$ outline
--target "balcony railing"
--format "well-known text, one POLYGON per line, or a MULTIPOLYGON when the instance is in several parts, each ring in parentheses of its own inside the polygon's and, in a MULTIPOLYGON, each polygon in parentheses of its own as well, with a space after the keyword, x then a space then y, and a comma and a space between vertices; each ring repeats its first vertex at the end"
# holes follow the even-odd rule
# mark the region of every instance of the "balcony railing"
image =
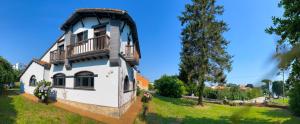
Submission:
POLYGON ((96 38, 91 38, 85 41, 74 43, 76 44, 72 44, 68 46, 67 47, 67 51, 68 51, 67 55, 68 59, 73 60, 81 59, 91 57, 99 56, 106 54, 108 54, 109 48, 109 37, 106 35, 101 35, 103 36, 94 37, 96 38))
POLYGON ((135 65, 137 65, 139 62, 139 54, 137 50, 136 51, 136 47, 133 46, 135 45, 126 45, 125 48, 125 52, 124 56, 126 60, 127 61, 132 64, 135 65))
POLYGON ((65 56, 65 51, 63 50, 53 50, 55 51, 51 51, 50 54, 50 62, 55 64, 62 63, 64 62, 65 56))

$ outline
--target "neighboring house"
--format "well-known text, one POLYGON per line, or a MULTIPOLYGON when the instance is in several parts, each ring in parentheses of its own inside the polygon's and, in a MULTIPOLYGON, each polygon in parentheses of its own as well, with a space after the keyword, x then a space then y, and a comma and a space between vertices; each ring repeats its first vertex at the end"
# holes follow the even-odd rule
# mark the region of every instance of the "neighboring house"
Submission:
POLYGON ((114 9, 106 9, 97 8, 93 9, 79 9, 71 15, 61 27, 61 30, 64 32, 45 53, 41 58, 32 60, 20 77, 20 81, 24 84, 25 93, 33 94, 38 81, 44 80, 52 82, 52 88, 51 96, 60 102, 93 112, 108 115, 114 117, 120 117, 130 106, 136 97, 136 67, 139 63, 141 56, 137 31, 135 23, 126 11, 114 9))
POLYGON ((149 80, 147 79, 139 73, 136 73, 137 84, 139 88, 143 89, 144 90, 148 90, 149 82, 149 80))

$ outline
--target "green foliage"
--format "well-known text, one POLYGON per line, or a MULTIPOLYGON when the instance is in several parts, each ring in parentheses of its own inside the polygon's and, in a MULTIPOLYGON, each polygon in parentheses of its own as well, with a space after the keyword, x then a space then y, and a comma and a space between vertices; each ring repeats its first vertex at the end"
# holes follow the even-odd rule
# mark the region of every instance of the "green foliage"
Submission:
MULTIPOLYGON (((182 44, 182 49, 180 55, 181 60, 180 65, 180 78, 187 83, 196 82, 196 88, 199 98, 197 103, 202 105, 202 98, 205 85, 206 81, 222 83, 226 83, 226 77, 223 70, 231 71, 231 60, 232 56, 229 55, 226 50, 229 43, 222 35, 228 30, 227 25, 224 21, 216 19, 217 16, 222 15, 224 10, 222 6, 215 5, 215 0, 192 0, 192 3, 186 5, 185 10, 179 18, 183 27, 181 34, 182 44)), ((193 88, 187 88, 192 92, 193 88)), ((194 86, 189 84, 188 84, 187 87, 194 86)))
POLYGON ((229 100, 247 100, 262 96, 263 94, 261 89, 259 88, 253 88, 245 90, 242 90, 238 87, 229 87, 222 89, 216 89, 216 90, 206 87, 204 90, 204 95, 202 95, 206 98, 215 99, 224 100, 225 98, 229 100))
POLYGON ((16 82, 18 78, 18 74, 17 76, 18 73, 14 70, 13 69, 11 65, 7 60, 0 56, 0 95, 3 94, 6 89, 3 84, 4 83, 16 82))
POLYGON ((7 60, 0 56, 0 83, 4 83, 15 82, 17 78, 11 65, 7 60))
POLYGON ((292 66, 292 70, 287 81, 288 82, 292 85, 291 86, 289 92, 289 105, 291 109, 296 115, 300 116, 300 63, 297 59, 293 64, 292 66))
POLYGON ((154 90, 154 87, 152 83, 149 83, 148 86, 148 90, 151 90, 149 91, 154 90))
POLYGON ((177 76, 171 76, 163 75, 160 79, 156 80, 155 81, 154 85, 157 90, 157 93, 163 96, 170 97, 178 98, 181 97, 184 92, 185 92, 185 88, 182 81, 177 78, 177 76))
POLYGON ((137 90, 136 95, 139 96, 140 96, 141 92, 142 92, 139 86, 137 86, 137 90))
POLYGON ((190 95, 198 93, 197 92, 197 84, 192 82, 188 82, 190 83, 186 83, 184 84, 186 91, 186 95, 190 95))
POLYGON ((272 84, 272 92, 276 94, 278 96, 282 96, 283 94, 283 82, 281 81, 273 81, 272 84))
POLYGON ((39 81, 35 90, 34 91, 34 95, 40 99, 41 100, 43 100, 43 102, 47 102, 49 97, 49 95, 51 91, 51 87, 49 86, 51 86, 51 82, 48 82, 44 80, 40 81, 39 81), (42 90, 41 92, 40 88, 42 87, 49 87, 45 90, 42 90))
POLYGON ((299 81, 300 74, 299 76, 300 70, 299 60, 300 54, 300 32, 300 22, 299 14, 300 12, 300 1, 298 0, 290 1, 292 0, 281 0, 279 4, 279 7, 283 7, 284 9, 283 17, 274 17, 272 18, 274 26, 269 27, 266 31, 267 33, 272 34, 278 35, 281 37, 278 41, 277 46, 282 46, 286 44, 290 45, 293 47, 286 52, 275 56, 279 61, 278 67, 280 68, 284 68, 288 67, 292 64, 292 71, 290 75, 289 76, 289 80, 288 82, 290 90, 289 92, 290 102, 289 102, 291 109, 295 114, 300 115, 300 90, 299 85, 300 79, 299 81))

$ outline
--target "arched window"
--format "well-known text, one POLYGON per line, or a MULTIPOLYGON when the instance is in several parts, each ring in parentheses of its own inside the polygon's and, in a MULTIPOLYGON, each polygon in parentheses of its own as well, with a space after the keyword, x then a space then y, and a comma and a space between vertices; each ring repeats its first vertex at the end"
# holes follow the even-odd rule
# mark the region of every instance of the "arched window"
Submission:
POLYGON ((129 80, 127 75, 124 80, 124 84, 123 89, 124 92, 128 92, 129 90, 129 80))
POLYGON ((29 86, 36 86, 36 76, 34 75, 32 75, 29 82, 29 86))
POLYGON ((134 78, 133 83, 133 88, 131 89, 135 90, 136 88, 136 82, 134 78))
POLYGON ((95 75, 91 72, 90 72, 84 71, 86 72, 80 72, 76 74, 75 75, 75 81, 74 88, 90 89, 94 89, 94 79, 95 75))
POLYGON ((53 77, 53 87, 65 87, 65 78, 66 78, 65 74, 59 73, 60 74, 55 74, 53 77))

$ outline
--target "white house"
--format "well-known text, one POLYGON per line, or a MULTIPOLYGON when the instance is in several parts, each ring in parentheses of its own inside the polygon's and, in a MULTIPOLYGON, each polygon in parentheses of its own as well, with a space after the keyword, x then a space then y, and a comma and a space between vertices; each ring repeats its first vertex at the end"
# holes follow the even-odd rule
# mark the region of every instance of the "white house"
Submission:
POLYGON ((24 84, 24 89, 25 93, 32 94, 36 86, 36 82, 43 80, 52 82, 52 90, 51 94, 57 101, 96 113, 108 115, 114 117, 120 117, 129 107, 136 97, 136 79, 135 72, 141 57, 137 31, 135 23, 126 11, 113 9, 94 8, 90 9, 79 9, 72 14, 61 27, 63 34, 44 54, 41 58, 32 60, 20 77, 20 81, 24 84))

